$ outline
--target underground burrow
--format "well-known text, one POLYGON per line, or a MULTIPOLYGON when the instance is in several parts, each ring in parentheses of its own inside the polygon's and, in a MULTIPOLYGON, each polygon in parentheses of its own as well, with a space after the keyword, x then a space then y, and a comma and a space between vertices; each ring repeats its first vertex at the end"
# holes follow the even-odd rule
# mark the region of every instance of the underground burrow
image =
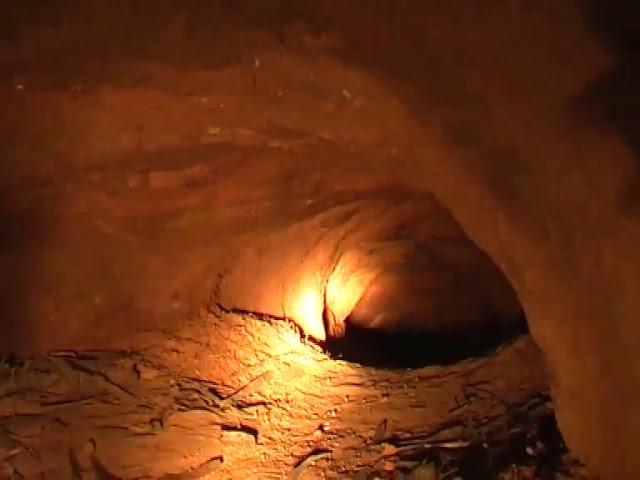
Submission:
POLYGON ((378 368, 416 368, 428 365, 449 365, 468 359, 486 356, 500 346, 528 332, 526 319, 516 293, 503 273, 487 254, 467 236, 447 210, 430 197, 413 198, 409 195, 400 202, 383 204, 378 215, 361 218, 353 234, 358 239, 336 263, 325 288, 322 317, 327 337, 323 347, 331 357, 378 368), (376 227, 370 227, 374 217, 376 227))
POLYGON ((246 247, 245 252, 217 288, 215 302, 224 310, 291 319, 308 336, 319 341, 330 357, 379 368, 415 368, 424 366, 453 364, 466 359, 483 357, 498 347, 527 332, 526 320, 516 292, 500 269, 485 252, 470 239, 451 214, 430 194, 392 185, 358 192, 332 191, 329 183, 323 198, 318 198, 309 216, 246 247))
MULTIPOLYGON (((604 478, 640 478, 633 445, 638 430, 637 293, 639 270, 637 101, 637 45, 632 2, 458 2, 158 1, 87 2, 2 2, 0 89, 5 113, 1 123, 3 240, 2 350, 43 357, 0 367, 4 400, 0 418, 0 472, 15 471, 15 478, 63 478, 92 476, 93 472, 67 472, 71 448, 93 453, 119 478, 170 478, 224 458, 218 478, 283 478, 308 453, 329 446, 336 458, 320 458, 316 477, 345 478, 355 439, 368 446, 378 423, 389 418, 389 428, 407 432, 432 431, 458 413, 456 402, 467 383, 489 383, 494 403, 476 391, 459 421, 465 425, 547 388, 547 365, 559 421, 570 446, 604 478), (279 233, 328 208, 323 202, 328 187, 365 190, 370 172, 434 192, 457 216, 471 238, 458 229, 443 232, 421 213, 394 223, 371 215, 384 226, 305 262, 311 247, 279 238, 279 233), (295 330, 234 314, 210 315, 206 307, 219 277, 236 274, 236 261, 257 244, 265 247, 239 276, 233 298, 219 299, 230 312, 256 312, 299 321, 296 301, 310 307, 324 332, 322 310, 326 306, 327 335, 318 340, 337 362, 299 341, 295 330), (337 305, 335 291, 322 303, 323 276, 345 251, 353 252, 355 268, 336 289, 349 292, 349 301, 337 305), (521 296, 535 339, 526 335, 490 355, 525 330, 523 309, 500 269, 505 260, 522 282, 521 296), (316 425, 342 421, 344 444, 322 431, 327 444, 317 445, 316 425), (214 426, 241 422, 260 429, 260 439, 214 426), (395 368, 454 363, 455 367, 420 373, 395 368), (330 182, 314 182, 325 165, 336 165, 330 182), (44 355, 52 349, 78 350, 77 358, 44 355), (337 414, 349 395, 354 408, 337 414), (268 243, 288 251, 275 256, 268 243), (360 271, 363 281, 347 282, 360 271), (108 353, 84 355, 95 348, 108 353)), ((332 236, 335 224, 329 221, 322 235, 332 236)))
POLYGON ((416 368, 432 365, 450 365, 468 359, 486 356, 500 346, 528 332, 525 317, 521 316, 510 319, 508 324, 501 324, 490 318, 485 324, 459 331, 449 331, 436 332, 390 331, 358 325, 349 317, 345 320, 346 326, 344 335, 340 337, 329 337, 324 346, 326 351, 332 358, 339 359, 377 368, 416 368))

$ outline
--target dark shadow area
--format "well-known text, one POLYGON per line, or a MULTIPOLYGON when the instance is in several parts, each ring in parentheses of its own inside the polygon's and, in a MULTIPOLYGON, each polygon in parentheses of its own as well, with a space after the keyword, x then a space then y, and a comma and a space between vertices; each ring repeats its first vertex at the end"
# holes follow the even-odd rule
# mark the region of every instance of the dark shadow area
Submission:
MULTIPOLYGON (((158 63, 179 68, 219 69, 246 60, 248 66, 254 58, 251 53, 264 46, 266 32, 251 29, 250 19, 242 17, 243 11, 233 1, 217 0, 186 0, 182 3, 168 0, 138 0, 134 2, 115 3, 106 1, 78 2, 66 0, 46 5, 32 0, 23 2, 4 2, 0 7, 0 16, 5 20, 0 27, 0 50, 11 52, 0 62, 0 85, 7 84, 18 78, 31 91, 38 90, 52 92, 68 91, 81 85, 84 90, 106 85, 130 86, 142 84, 149 79, 132 69, 118 70, 133 63, 158 63), (20 49, 11 48, 20 44, 20 49)), ((273 2, 257 2, 253 10, 269 9, 268 25, 274 23, 273 2)))
POLYGON ((503 438, 493 438, 489 437, 485 443, 478 442, 473 443, 454 458, 445 458, 443 463, 447 462, 456 466, 457 473, 463 478, 471 478, 479 480, 492 480, 498 478, 498 473, 507 471, 514 465, 527 465, 538 480, 551 480, 558 478, 555 472, 568 473, 563 471, 562 460, 567 450, 558 428, 554 413, 551 412, 533 421, 521 419, 523 427, 519 426, 511 429, 509 435, 503 438))
MULTIPOLYGON (((39 253, 41 249, 41 239, 46 239, 50 228, 46 208, 40 206, 40 200, 33 200, 29 205, 25 205, 0 186, 0 216, 2 220, 0 227, 0 265, 3 274, 0 278, 0 359, 4 354, 22 352, 32 344, 32 339, 37 332, 32 332, 31 315, 37 308, 31 298, 34 285, 42 280, 42 267, 39 263, 39 253)), ((53 199, 42 199, 43 204, 53 204, 53 199)))
POLYGON ((451 365, 469 359, 486 356, 500 346, 529 332, 524 314, 517 322, 488 322, 477 327, 463 331, 433 333, 415 332, 411 331, 389 332, 379 329, 361 327, 352 323, 347 317, 345 335, 339 338, 329 338, 325 344, 325 350, 331 357, 372 367, 400 369, 417 368, 432 365, 451 365))
POLYGON ((599 128, 612 129, 622 137, 634 154, 634 174, 629 178, 626 188, 621 192, 620 201, 621 210, 627 214, 637 215, 640 211, 640 3, 628 0, 613 1, 601 0, 592 0, 584 2, 587 21, 602 43, 614 57, 615 64, 608 72, 596 80, 576 99, 577 115, 582 119, 592 123, 599 128))
MULTIPOLYGON (((530 399, 523 404, 509 406, 509 415, 484 418, 473 433, 457 444, 457 448, 451 448, 451 442, 433 443, 420 434, 406 435, 395 435, 385 438, 384 442, 393 445, 402 451, 401 458, 403 464, 435 465, 440 473, 439 478, 462 478, 476 480, 510 479, 517 480, 533 479, 552 480, 559 478, 584 478, 580 476, 573 476, 583 467, 578 461, 567 457, 568 451, 558 427, 549 396, 541 395, 530 399)), ((437 478, 429 476, 412 476, 411 469, 399 469, 411 476, 408 478, 437 478)), ((445 431, 456 424, 451 422, 442 427, 445 431)))

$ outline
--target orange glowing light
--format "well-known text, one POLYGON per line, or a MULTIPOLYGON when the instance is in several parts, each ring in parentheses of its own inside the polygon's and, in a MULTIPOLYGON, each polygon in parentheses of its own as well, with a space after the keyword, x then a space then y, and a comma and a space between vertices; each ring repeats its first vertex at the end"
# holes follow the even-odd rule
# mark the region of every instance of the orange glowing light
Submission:
POLYGON ((293 318, 306 334, 318 340, 326 340, 326 335, 323 324, 322 315, 324 306, 321 292, 317 289, 309 287, 302 291, 294 305, 292 313, 293 318))
POLYGON ((326 298, 327 306, 333 317, 333 321, 334 325, 330 326, 334 329, 331 334, 339 335, 343 333, 345 320, 354 308, 375 276, 374 270, 363 259, 356 251, 346 252, 342 257, 341 261, 336 265, 327 282, 326 291, 326 298))
POLYGON ((320 341, 326 340, 327 336, 342 336, 345 329, 345 320, 353 310, 377 274, 369 258, 357 249, 342 251, 337 263, 328 270, 326 264, 329 257, 320 258, 304 269, 304 274, 299 276, 296 282, 292 282, 292 287, 287 293, 284 307, 285 315, 292 319, 307 335, 320 341), (327 316, 327 326, 324 320, 325 308, 327 316))

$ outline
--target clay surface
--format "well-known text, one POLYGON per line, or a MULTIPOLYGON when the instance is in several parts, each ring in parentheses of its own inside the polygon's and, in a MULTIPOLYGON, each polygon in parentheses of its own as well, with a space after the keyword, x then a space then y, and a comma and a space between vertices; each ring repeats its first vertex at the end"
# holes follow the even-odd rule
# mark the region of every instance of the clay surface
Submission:
POLYGON ((605 479, 639 478, 640 468, 634 446, 640 420, 636 413, 640 383, 640 332, 637 327, 640 229, 638 223, 636 118, 633 15, 617 4, 513 1, 353 2, 255 1, 205 2, 68 2, 45 6, 26 1, 1 5, 0 14, 5 20, 0 41, 0 150, 1 266, 2 350, 38 354, 54 349, 141 349, 217 307, 292 318, 313 337, 326 335, 326 305, 340 333, 342 319, 353 312, 353 322, 391 329, 464 329, 477 323, 510 321, 522 306, 549 368, 560 427, 570 447, 605 479))

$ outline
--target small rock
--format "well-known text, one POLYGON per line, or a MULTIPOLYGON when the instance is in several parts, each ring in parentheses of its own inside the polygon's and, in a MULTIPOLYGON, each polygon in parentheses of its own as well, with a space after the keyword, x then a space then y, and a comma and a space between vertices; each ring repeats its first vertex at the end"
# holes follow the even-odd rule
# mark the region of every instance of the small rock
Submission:
POLYGON ((382 454, 383 457, 388 457, 396 455, 398 453, 398 449, 393 445, 389 444, 384 444, 382 454))
POLYGON ((391 473, 395 471, 396 467, 395 463, 389 461, 385 461, 382 467, 382 469, 384 472, 391 473))
POLYGON ((432 464, 423 464, 414 469, 409 476, 409 480, 438 480, 439 476, 436 467, 432 464))
POLYGON ((352 99, 352 95, 348 90, 344 89, 343 91, 342 89, 342 94, 345 99, 350 100, 352 99))

